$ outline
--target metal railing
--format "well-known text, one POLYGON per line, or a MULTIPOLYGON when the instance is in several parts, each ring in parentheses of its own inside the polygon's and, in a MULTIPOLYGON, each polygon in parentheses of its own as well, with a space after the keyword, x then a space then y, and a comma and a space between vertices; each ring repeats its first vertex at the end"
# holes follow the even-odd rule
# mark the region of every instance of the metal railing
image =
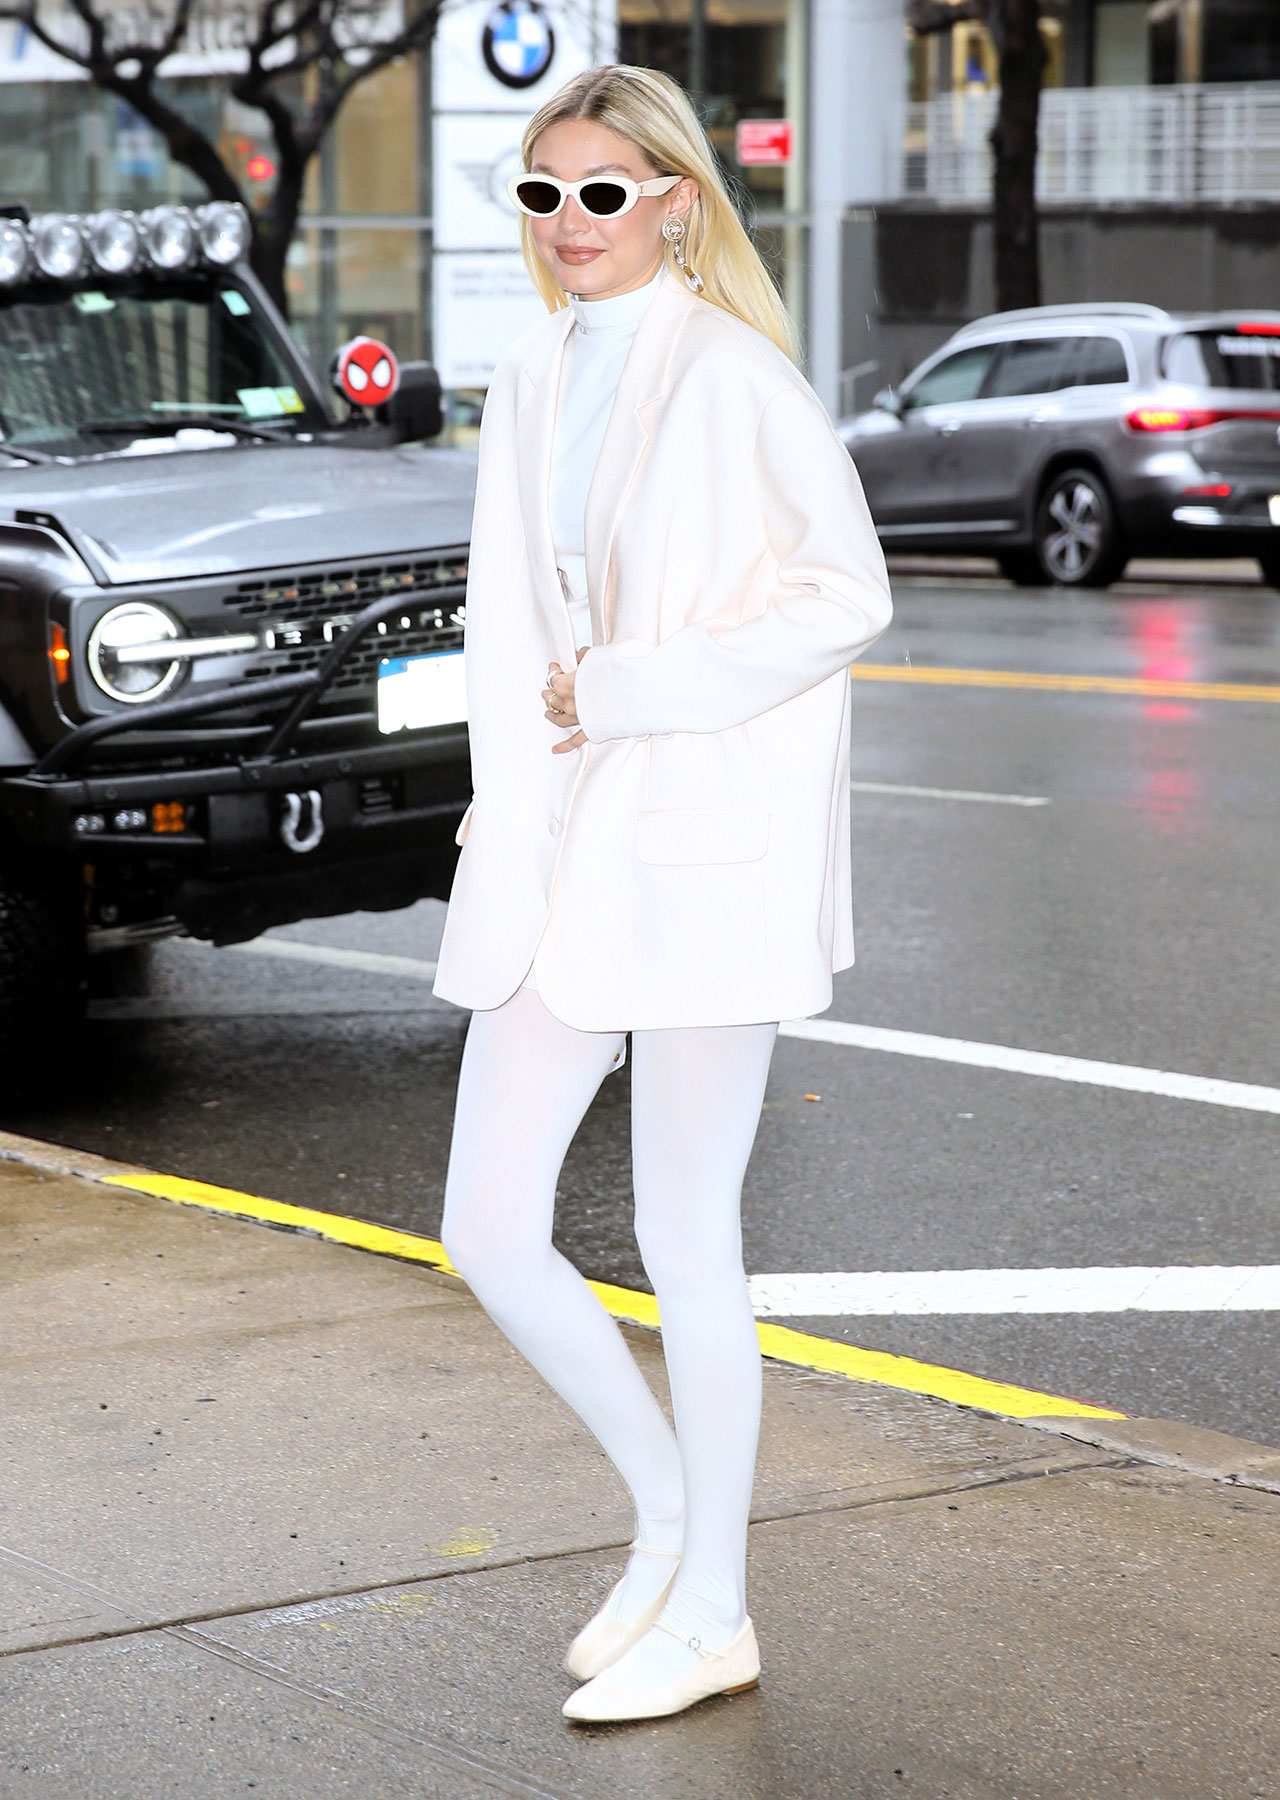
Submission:
MULTIPOLYGON (((1041 103, 1037 192, 1046 204, 1129 202, 1237 205, 1280 201, 1280 83, 1046 89, 1041 103)), ((907 197, 930 198, 943 205, 987 204, 991 193, 991 155, 988 136, 995 117, 997 95, 988 89, 943 95, 909 107, 904 154, 904 190, 907 197)))

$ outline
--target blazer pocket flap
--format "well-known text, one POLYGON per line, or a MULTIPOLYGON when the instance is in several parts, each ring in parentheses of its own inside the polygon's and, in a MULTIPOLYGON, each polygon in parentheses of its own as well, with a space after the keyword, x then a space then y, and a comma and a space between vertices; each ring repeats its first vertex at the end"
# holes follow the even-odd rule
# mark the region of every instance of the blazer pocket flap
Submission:
POLYGON ((763 859, 768 846, 769 812, 761 808, 706 808, 641 812, 637 817, 636 850, 640 861, 653 864, 706 864, 745 862, 763 859))
POLYGON ((455 836, 455 845, 462 846, 465 842, 469 831, 475 804, 474 797, 467 807, 457 829, 455 836))

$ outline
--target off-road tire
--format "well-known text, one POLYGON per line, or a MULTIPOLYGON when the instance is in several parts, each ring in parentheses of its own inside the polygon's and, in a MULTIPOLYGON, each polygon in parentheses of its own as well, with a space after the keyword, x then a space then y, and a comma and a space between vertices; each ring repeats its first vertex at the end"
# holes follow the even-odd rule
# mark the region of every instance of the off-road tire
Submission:
POLYGON ((1107 484, 1097 472, 1084 466, 1062 469, 1048 481, 1037 507, 1034 531, 1036 553, 1046 577, 1054 584, 1067 587, 1101 588, 1109 585, 1121 575, 1129 557, 1107 484))
POLYGON ((84 1014, 84 936, 73 882, 54 879, 31 881, 0 863, 0 1095, 35 1081, 53 1053, 65 1054, 84 1014))

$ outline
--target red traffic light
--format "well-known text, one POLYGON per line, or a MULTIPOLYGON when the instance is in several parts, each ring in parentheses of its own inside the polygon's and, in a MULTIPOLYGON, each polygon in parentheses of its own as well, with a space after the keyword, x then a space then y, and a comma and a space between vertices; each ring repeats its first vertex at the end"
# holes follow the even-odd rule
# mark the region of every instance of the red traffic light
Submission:
POLYGON ((249 158, 246 164, 246 173, 251 179, 260 181, 272 178, 275 173, 275 166, 268 156, 261 154, 256 154, 249 158))
POLYGON ((359 335, 336 351, 330 370, 331 381, 338 392, 356 405, 372 407, 382 404, 394 394, 399 384, 399 368, 394 354, 388 346, 377 340, 359 335))

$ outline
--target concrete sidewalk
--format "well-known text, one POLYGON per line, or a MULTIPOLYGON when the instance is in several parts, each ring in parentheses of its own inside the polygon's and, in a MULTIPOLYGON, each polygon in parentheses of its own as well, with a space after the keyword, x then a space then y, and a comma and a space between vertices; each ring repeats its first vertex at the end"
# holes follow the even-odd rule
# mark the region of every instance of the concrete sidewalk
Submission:
MULTIPOLYGON (((1050 1800, 1273 1800, 1280 1791, 1280 1454, 1205 1434, 1130 1422, 1026 1426, 907 1394, 769 1364, 751 1560, 752 1606, 765 1662, 761 1688, 666 1721, 582 1732, 561 1720, 563 1646, 615 1580, 631 1519, 616 1481, 584 1431, 504 1344, 457 1281, 418 1267, 146 1198, 53 1169, 76 1158, 0 1162, 2 1469, 0 1476, 0 1796, 35 1800, 307 1800, 534 1795, 576 1800, 1050 1800)), ((661 1390, 661 1348, 652 1332, 629 1331, 639 1358, 661 1390)))

